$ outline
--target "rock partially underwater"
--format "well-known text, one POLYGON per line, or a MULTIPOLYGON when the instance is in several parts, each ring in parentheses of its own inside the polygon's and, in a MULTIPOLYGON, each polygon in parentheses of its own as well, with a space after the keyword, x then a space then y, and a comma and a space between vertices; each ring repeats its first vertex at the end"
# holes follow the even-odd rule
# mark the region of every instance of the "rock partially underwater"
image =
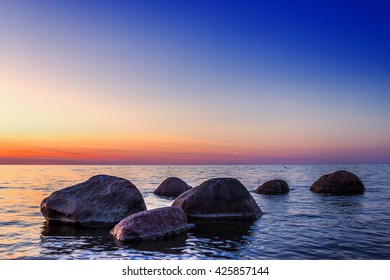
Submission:
POLYGON ((154 192, 154 194, 161 196, 176 197, 183 193, 191 188, 188 184, 179 178, 175 177, 170 177, 166 179, 165 179, 154 192))
POLYGON ((189 218, 202 219, 231 219, 235 220, 246 219, 256 219, 260 217, 262 213, 260 209, 253 198, 243 184, 239 180, 232 178, 214 178, 204 182, 199 186, 187 191, 176 198, 172 205, 182 208, 189 218))
POLYGON ((314 182, 310 189, 311 191, 319 193, 324 193, 342 195, 361 194, 366 190, 362 182, 358 176, 350 172, 344 170, 340 170, 330 174, 324 175, 314 182))
POLYGON ((271 180, 266 182, 260 186, 255 190, 256 193, 265 194, 284 194, 289 192, 289 187, 286 181, 278 179, 274 179, 276 180, 271 180))
POLYGON ((146 210, 146 206, 143 197, 137 188, 129 181, 122 178, 106 175, 96 175, 86 181, 54 192, 48 197, 41 202, 41 212, 49 223, 62 223, 92 227, 106 227, 113 226, 124 218, 131 214, 146 210))
POLYGON ((112 233, 115 238, 120 241, 130 241, 149 240, 153 240, 180 234, 187 231, 188 227, 186 215, 183 210, 177 207, 163 207, 155 209, 144 211, 131 215, 121 221, 113 228, 112 233))

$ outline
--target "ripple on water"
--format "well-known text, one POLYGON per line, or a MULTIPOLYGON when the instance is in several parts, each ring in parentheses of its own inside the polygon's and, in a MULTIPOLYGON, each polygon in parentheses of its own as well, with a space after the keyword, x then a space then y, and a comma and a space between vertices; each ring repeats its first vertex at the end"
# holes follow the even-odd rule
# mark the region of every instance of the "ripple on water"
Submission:
POLYGON ((2 167, 2 181, 0 188, 1 212, 0 231, 0 259, 198 259, 390 259, 390 240, 388 236, 390 229, 390 165, 366 165, 334 166, 330 165, 316 166, 295 165, 273 166, 66 166, 24 167, 12 166, 2 167), (143 194, 148 209, 171 205, 173 199, 156 196, 152 192, 166 177, 175 176, 181 178, 191 185, 196 186, 208 179, 216 177, 235 177, 242 181, 263 211, 262 217, 255 221, 226 222, 222 221, 192 221, 187 234, 166 240, 151 242, 140 242, 127 244, 118 242, 111 236, 110 229, 89 229, 66 226, 53 227, 46 224, 39 210, 40 203, 44 197, 56 190, 84 181, 93 175, 103 173, 123 177, 133 182, 143 194), (360 176, 366 186, 366 192, 359 196, 337 196, 323 195, 310 192, 310 185, 322 175, 332 172, 338 169, 346 169, 360 176), (278 178, 286 180, 291 188, 287 195, 275 196, 260 195, 253 192, 263 181, 278 178))

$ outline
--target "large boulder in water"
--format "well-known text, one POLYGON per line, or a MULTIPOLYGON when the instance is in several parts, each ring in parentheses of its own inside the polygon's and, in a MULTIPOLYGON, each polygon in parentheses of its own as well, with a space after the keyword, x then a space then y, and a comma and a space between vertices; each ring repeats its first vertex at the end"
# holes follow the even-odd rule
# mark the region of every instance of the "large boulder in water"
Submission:
POLYGON ((260 209, 253 198, 245 187, 239 180, 232 178, 214 178, 204 182, 199 186, 185 192, 175 199, 172 205, 182 208, 189 218, 212 219, 255 219, 261 216, 262 213, 260 209))
POLYGON ((186 216, 183 210, 177 207, 164 207, 155 209, 144 211, 130 215, 121 221, 113 228, 112 233, 117 240, 122 241, 127 241, 150 240, 160 239, 166 237, 179 234, 187 231, 188 225, 186 216))
POLYGON ((256 193, 265 194, 281 194, 288 193, 289 191, 289 187, 286 181, 278 179, 274 179, 276 180, 271 180, 266 182, 260 186, 255 190, 256 193))
POLYGON ((41 211, 47 221, 52 222, 56 222, 93 227, 100 227, 113 226, 128 215, 138 212, 146 210, 144 200, 138 189, 129 181, 125 179, 117 177, 105 175, 96 175, 86 181, 54 192, 48 197, 41 202, 41 211))
POLYGON ((360 194, 364 192, 365 188, 362 182, 358 176, 350 172, 344 170, 340 170, 330 174, 324 175, 314 182, 310 189, 311 191, 321 193, 337 194, 341 195, 360 194))
POLYGON ((165 179, 154 192, 154 194, 162 196, 176 197, 183 193, 191 188, 188 184, 179 178, 175 177, 170 177, 166 179, 165 179))

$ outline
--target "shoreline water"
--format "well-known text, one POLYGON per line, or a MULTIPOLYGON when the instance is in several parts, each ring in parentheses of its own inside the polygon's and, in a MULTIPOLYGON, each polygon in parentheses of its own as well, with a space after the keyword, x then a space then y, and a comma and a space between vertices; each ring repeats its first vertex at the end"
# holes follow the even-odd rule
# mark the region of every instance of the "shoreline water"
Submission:
POLYGON ((14 165, 0 166, 0 201, 3 206, 0 215, 0 236, 3 241, 0 247, 0 259, 200 259, 390 259, 390 241, 387 235, 390 230, 390 165, 355 165, 288 165, 286 170, 283 165, 168 165, 109 165, 75 165, 14 165), (127 178, 139 188, 149 209, 171 205, 172 199, 158 197, 152 193, 164 179, 170 176, 180 177, 193 187, 212 177, 236 177, 246 186, 263 212, 263 216, 252 223, 238 228, 236 224, 220 223, 211 227, 200 222, 192 224, 187 236, 155 243, 124 245, 116 244, 110 235, 100 231, 91 232, 67 227, 49 228, 39 210, 39 202, 53 191, 85 180, 92 176, 101 173, 127 178), (310 193, 309 187, 319 176, 332 172, 338 169, 346 169, 358 175, 367 187, 364 195, 340 197, 310 193), (279 178, 287 181, 291 189, 289 194, 278 196, 264 196, 253 192, 265 180, 279 178))

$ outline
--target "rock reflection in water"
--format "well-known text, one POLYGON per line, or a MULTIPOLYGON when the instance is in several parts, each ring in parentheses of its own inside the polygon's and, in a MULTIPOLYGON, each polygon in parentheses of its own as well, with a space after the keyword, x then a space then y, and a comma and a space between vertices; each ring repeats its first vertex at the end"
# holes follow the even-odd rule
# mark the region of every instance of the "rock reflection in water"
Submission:
POLYGON ((218 256, 222 258, 231 258, 231 252, 239 253, 241 248, 247 244, 248 238, 251 234, 251 228, 255 221, 245 221, 196 220, 191 222, 189 232, 159 240, 150 241, 122 242, 115 240, 110 232, 110 228, 97 229, 57 224, 44 223, 42 228, 41 237, 41 253, 49 257, 55 258, 67 256, 67 258, 84 258, 80 253, 82 250, 88 256, 95 253, 111 251, 117 251, 116 256, 142 255, 146 256, 151 254, 147 252, 156 252, 167 256, 180 255, 187 258, 195 257, 206 258, 214 257, 218 256))
POLYGON ((188 237, 187 233, 183 233, 181 234, 157 240, 150 240, 130 242, 124 242, 115 240, 116 245, 124 249, 132 249, 140 251, 159 252, 166 254, 181 254, 183 249, 186 245, 186 241, 188 237))
POLYGON ((187 243, 187 248, 192 248, 187 253, 191 252, 202 258, 202 256, 207 258, 212 257, 229 258, 232 252, 239 252, 247 243, 251 234, 251 228, 255 222, 254 220, 242 220, 238 221, 228 220, 227 221, 221 220, 192 220, 193 225, 189 231, 189 239, 187 243))
POLYGON ((41 235, 41 249, 43 254, 55 256, 57 255, 62 256, 65 254, 70 254, 76 251, 81 250, 104 251, 113 251, 118 249, 110 232, 110 228, 90 228, 80 227, 58 224, 50 224, 45 222, 42 228, 41 235))
POLYGON ((101 236, 109 234, 111 228, 88 228, 80 226, 76 226, 68 225, 57 223, 51 223, 45 222, 42 228, 42 235, 47 237, 52 236, 68 236, 68 237, 72 236, 76 237, 91 236, 101 236))
POLYGON ((112 251, 118 251, 120 257, 125 250, 126 254, 123 255, 130 255, 132 250, 136 254, 143 252, 159 252, 165 254, 180 254, 186 245, 187 233, 182 234, 159 240, 150 241, 125 242, 121 242, 115 239, 110 232, 111 228, 92 228, 78 227, 60 224, 54 224, 44 223, 41 234, 41 251, 46 255, 51 255, 54 259, 56 256, 73 255, 79 255, 77 252, 81 250, 88 251, 88 254, 95 252, 112 251))

